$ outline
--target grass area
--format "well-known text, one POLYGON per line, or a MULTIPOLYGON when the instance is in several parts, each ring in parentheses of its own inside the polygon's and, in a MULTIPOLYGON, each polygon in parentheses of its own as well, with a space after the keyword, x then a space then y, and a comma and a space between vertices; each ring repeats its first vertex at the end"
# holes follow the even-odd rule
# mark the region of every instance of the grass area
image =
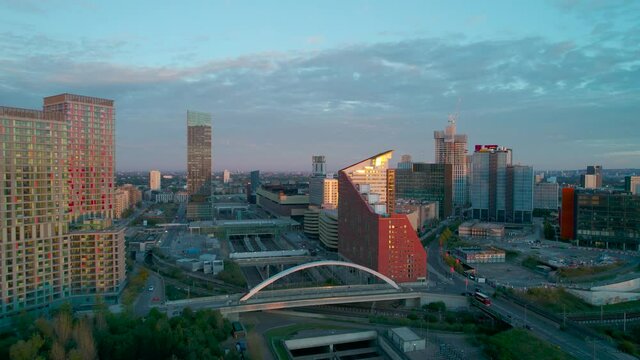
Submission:
POLYGON ((534 303, 535 303, 548 310, 555 313, 561 313, 565 310, 567 313, 574 312, 581 312, 593 310, 595 308, 586 302, 561 288, 531 288, 522 292, 517 292, 517 294, 534 303))
POLYGON ((504 360, 512 359, 527 360, 536 360, 540 359, 551 360, 575 359, 564 352, 559 348, 539 339, 526 330, 518 329, 513 329, 488 337, 485 342, 485 352, 489 358, 504 360))
POLYGON ((306 323, 304 324, 298 324, 282 327, 275 328, 268 331, 264 334, 267 343, 271 345, 278 359, 287 359, 288 355, 286 350, 281 342, 304 330, 343 330, 349 328, 315 323, 306 323))
POLYGON ((180 300, 188 298, 188 293, 185 291, 177 288, 176 286, 172 285, 167 285, 165 289, 166 296, 167 300, 171 301, 176 300, 180 300))
MULTIPOLYGON (((600 306, 595 306, 588 303, 561 288, 531 288, 526 291, 514 293, 554 313, 561 314, 564 310, 568 314, 579 314, 584 313, 595 314, 600 312, 600 306)), ((640 311, 640 300, 628 302, 608 305, 604 305, 602 309, 605 314, 609 312, 632 311, 640 311)))
POLYGON ((239 265, 233 261, 229 260, 224 260, 224 270, 217 274, 216 278, 230 284, 242 287, 246 287, 247 283, 239 265))
POLYGON ((640 357, 640 325, 636 324, 635 325, 627 326, 627 333, 623 332, 622 330, 618 328, 605 326, 596 328, 601 332, 614 339, 617 345, 617 348, 622 351, 628 353, 637 357, 640 357))
POLYGON ((615 262, 617 263, 601 266, 582 267, 568 268, 564 268, 558 269, 557 273, 559 277, 568 279, 575 278, 585 277, 594 275, 611 270, 624 265, 624 262, 615 262))

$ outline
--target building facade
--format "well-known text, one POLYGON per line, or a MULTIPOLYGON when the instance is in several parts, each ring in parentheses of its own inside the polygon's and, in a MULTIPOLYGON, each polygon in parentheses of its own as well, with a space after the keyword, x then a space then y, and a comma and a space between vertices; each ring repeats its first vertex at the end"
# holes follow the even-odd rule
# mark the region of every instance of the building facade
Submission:
POLYGON ((187 205, 187 219, 192 220, 207 220, 211 219, 212 210, 210 201, 212 181, 212 114, 200 112, 187 111, 187 191, 189 194, 189 201, 187 205))
POLYGON ((640 193, 640 176, 626 176, 625 179, 625 191, 626 191, 634 195, 639 195, 640 193))
POLYGON ((345 168, 339 172, 339 182, 340 200, 338 204, 338 250, 342 258, 378 271, 399 282, 407 282, 420 281, 426 279, 426 253, 406 215, 395 213, 395 171, 388 168, 388 163, 392 156, 392 151, 387 151, 345 168))
POLYGON ((560 218, 561 238, 568 240, 577 240, 578 245, 615 249, 640 251, 640 196, 618 191, 592 190, 564 188, 562 195, 562 207, 560 218))
POLYGON ((223 183, 225 183, 226 184, 231 182, 231 174, 229 170, 225 169, 223 172, 223 183))
POLYGON ((602 187, 602 179, 603 181, 602 172, 602 165, 591 165, 587 166, 586 173, 581 176, 581 186, 586 189, 598 189, 602 187))
POLYGON ((208 113, 188 111, 187 116, 187 190, 190 195, 199 195, 210 196, 211 192, 212 160, 212 116, 208 113))
POLYGON ((396 171, 396 198, 429 202, 439 202, 439 218, 443 219, 453 214, 453 165, 449 164, 412 163, 411 168, 405 169, 398 168, 396 171))
POLYGON ((534 185, 534 209, 546 210, 550 210, 557 211, 559 207, 559 185, 556 183, 541 182, 534 185))
POLYGON ((150 190, 155 191, 157 191, 161 189, 161 172, 158 170, 151 170, 149 174, 150 180, 149 179, 149 184, 150 190))
POLYGON ((512 150, 494 145, 476 145, 472 160, 473 168, 472 172, 471 191, 472 217, 482 221, 506 222, 511 223, 531 223, 533 215, 533 197, 534 175, 532 166, 512 165, 512 150))
POLYGON ((453 167, 453 187, 452 191, 453 197, 453 204, 455 207, 464 206, 469 202, 469 165, 467 153, 467 135, 463 134, 456 134, 456 125, 454 120, 449 120, 449 124, 444 131, 434 131, 435 149, 435 162, 438 164, 451 164, 453 167))
POLYGON ((66 301, 91 305, 99 298, 112 303, 123 287, 125 278, 124 243, 124 231, 110 227, 116 211, 114 181, 115 111, 112 100, 69 94, 61 94, 45 98, 42 111, 0 107, 0 147, 3 155, 0 159, 0 168, 3 179, 0 186, 0 219, 0 237, 5 244, 0 251, 0 309, 0 323, 5 324, 10 317, 23 311, 45 310, 66 301), (78 233, 95 234, 95 242, 78 241, 78 233), (76 275, 84 272, 93 274, 95 282, 84 281, 76 275), (122 241, 107 245, 102 242, 103 238, 120 237, 122 241))

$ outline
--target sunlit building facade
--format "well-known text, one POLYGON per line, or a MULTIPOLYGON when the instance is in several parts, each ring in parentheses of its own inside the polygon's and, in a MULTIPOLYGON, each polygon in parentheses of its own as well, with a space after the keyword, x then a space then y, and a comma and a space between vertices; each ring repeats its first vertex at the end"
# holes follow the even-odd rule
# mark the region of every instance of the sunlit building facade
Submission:
POLYGON ((155 191, 160 190, 161 188, 161 172, 158 170, 151 170, 149 174, 150 181, 149 184, 150 190, 155 191))
POLYGON ((42 111, 0 107, 0 144, 2 151, 0 162, 2 178, 0 208, 1 217, 0 282, 0 324, 21 311, 44 310, 69 300, 75 305, 91 305, 100 298, 107 302, 114 302, 125 283, 124 230, 110 228, 115 211, 114 166, 114 109, 112 100, 69 94, 61 94, 45 98, 42 111), (91 273, 92 281, 81 275, 91 273), (96 241, 85 241, 90 238, 96 241))
POLYGON ((406 215, 395 213, 395 170, 388 168, 388 163, 392 156, 392 151, 387 151, 340 170, 339 175, 338 232, 338 251, 342 258, 378 271, 399 282, 407 282, 420 281, 426 279, 426 253, 414 229, 406 215))

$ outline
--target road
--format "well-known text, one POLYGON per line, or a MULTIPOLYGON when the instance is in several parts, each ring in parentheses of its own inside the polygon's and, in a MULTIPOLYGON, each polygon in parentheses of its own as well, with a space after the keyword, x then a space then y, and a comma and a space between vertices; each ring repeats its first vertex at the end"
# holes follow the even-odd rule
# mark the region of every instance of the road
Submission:
POLYGON ((153 272, 149 272, 149 276, 142 292, 139 296, 134 305, 134 312, 136 316, 146 316, 151 308, 152 304, 160 304, 165 302, 165 288, 163 278, 153 272), (153 290, 149 291, 150 286, 153 286, 153 290))
MULTIPOLYGON (((636 359, 629 355, 621 352, 612 346, 599 340, 585 340, 560 330, 559 325, 543 317, 505 299, 494 299, 491 308, 506 318, 512 318, 514 326, 521 327, 529 324, 532 333, 542 339, 559 346, 566 352, 579 359, 636 359)), ((495 291, 489 286, 472 282, 466 283, 467 279, 456 273, 451 274, 450 269, 442 260, 441 251, 438 241, 434 240, 427 248, 428 256, 429 279, 435 283, 435 291, 445 291, 451 294, 459 294, 468 290, 472 291, 477 287, 486 294, 491 294, 495 291)))

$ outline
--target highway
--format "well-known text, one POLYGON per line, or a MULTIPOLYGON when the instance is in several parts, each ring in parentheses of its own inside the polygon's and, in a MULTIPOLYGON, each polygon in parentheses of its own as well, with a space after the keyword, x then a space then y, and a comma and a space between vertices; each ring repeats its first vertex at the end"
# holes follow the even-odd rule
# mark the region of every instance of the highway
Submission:
MULTIPOLYGON (((505 318, 512 320, 513 327, 522 327, 529 326, 531 332, 540 338, 561 347, 566 352, 579 359, 625 359, 635 359, 635 357, 621 352, 612 345, 598 339, 584 339, 560 330, 560 324, 556 323, 505 299, 492 299, 491 308, 505 318)), ((450 269, 443 261, 438 240, 437 238, 427 246, 428 256, 429 279, 436 283, 435 290, 458 294, 468 291, 473 291, 477 286, 482 291, 489 295, 493 293, 494 289, 486 285, 470 282, 466 283, 466 278, 456 273, 451 274, 450 269)))

